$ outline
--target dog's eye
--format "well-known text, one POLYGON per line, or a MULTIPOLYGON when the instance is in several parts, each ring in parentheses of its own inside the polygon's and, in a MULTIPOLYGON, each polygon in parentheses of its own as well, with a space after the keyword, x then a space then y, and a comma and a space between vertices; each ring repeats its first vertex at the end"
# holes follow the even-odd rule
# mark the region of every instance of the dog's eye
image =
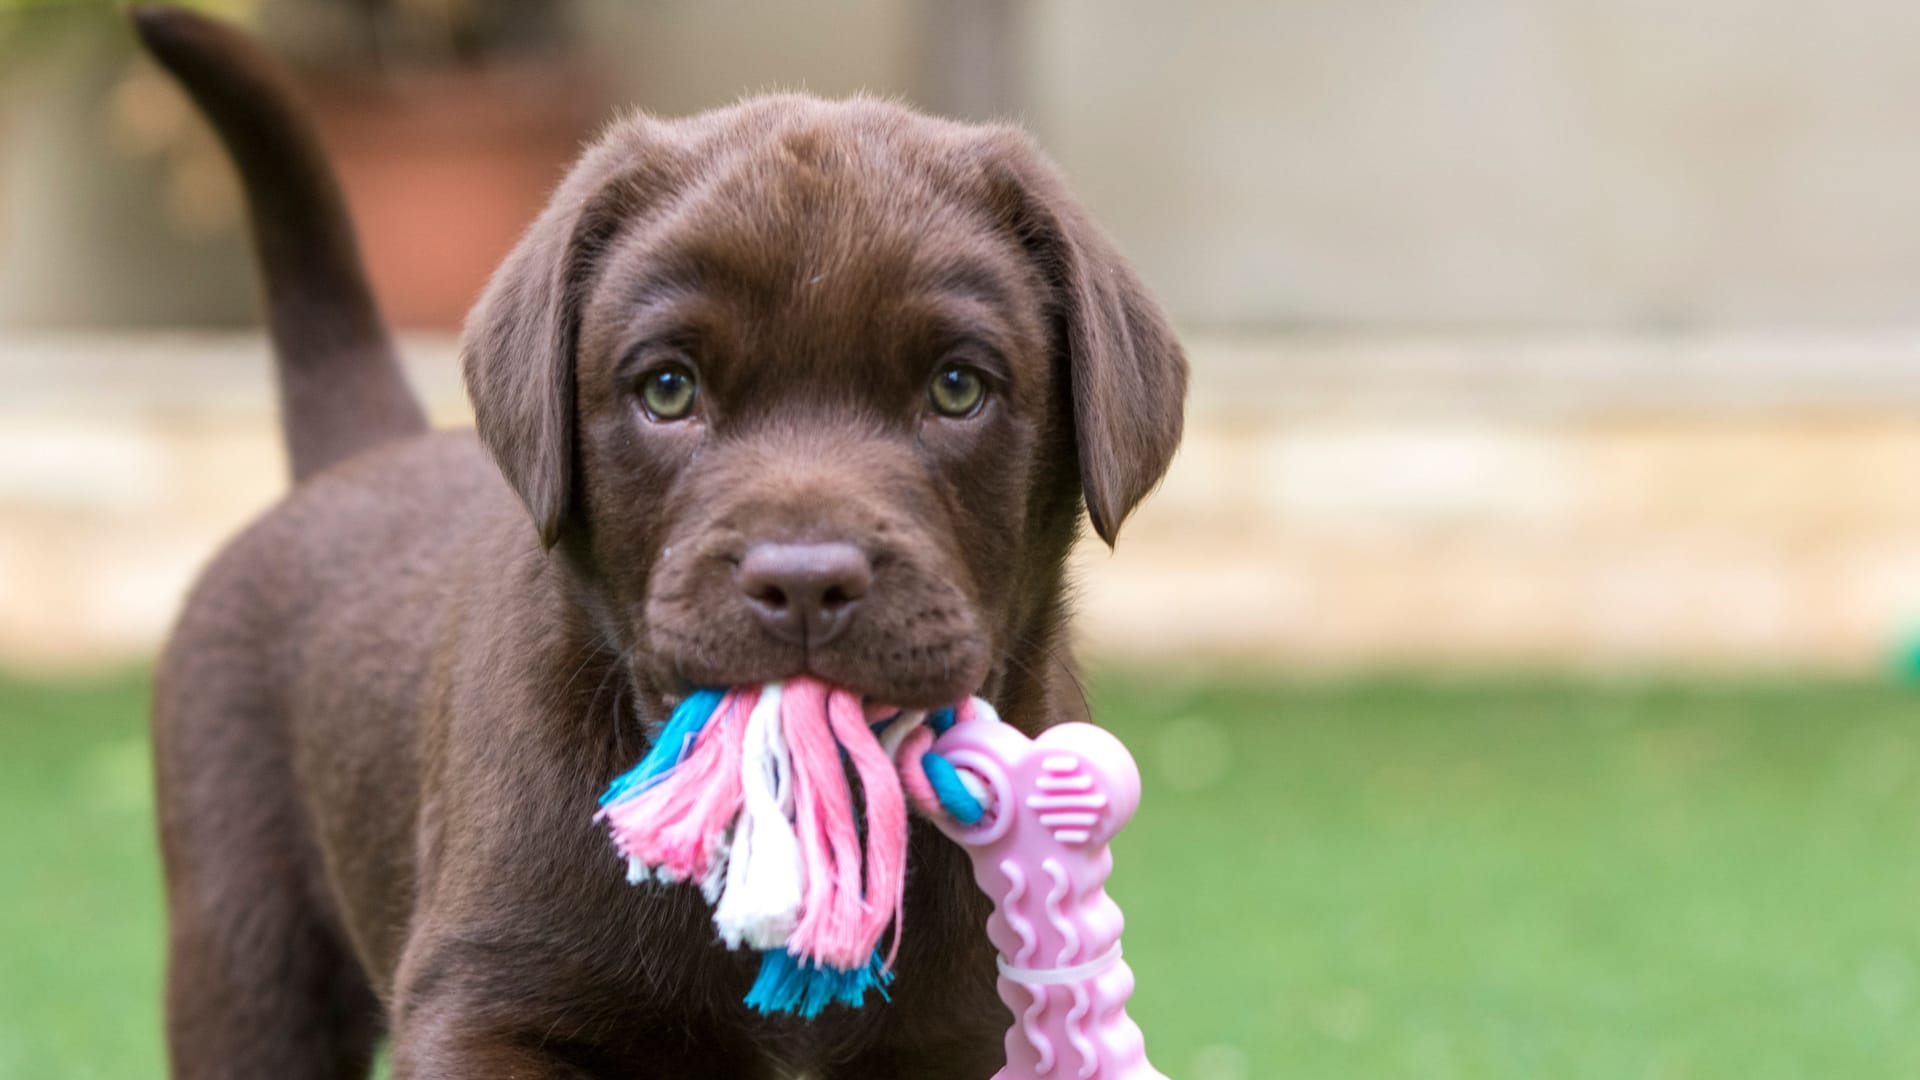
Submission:
POLYGON ((946 417, 964 418, 977 412, 985 397, 986 383, 979 371, 963 364, 949 364, 942 367, 934 377, 929 388, 929 396, 935 411, 946 417))
POLYGON ((652 370, 642 377, 640 387, 642 402, 650 418, 659 421, 671 421, 683 419, 692 413, 697 397, 697 383, 692 372, 680 364, 668 364, 652 370))

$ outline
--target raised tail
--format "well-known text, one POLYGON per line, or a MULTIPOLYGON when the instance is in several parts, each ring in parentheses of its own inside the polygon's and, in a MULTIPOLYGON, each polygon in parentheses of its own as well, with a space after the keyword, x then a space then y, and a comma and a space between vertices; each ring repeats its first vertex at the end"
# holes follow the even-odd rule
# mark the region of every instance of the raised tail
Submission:
POLYGON ((368 285, 342 193, 314 130, 297 103, 286 76, 258 43, 236 28, 175 6, 137 6, 130 15, 146 48, 178 80, 211 123, 236 166, 244 185, 256 255, 264 283, 268 324, 276 358, 283 426, 294 482, 376 444, 427 430, 426 418, 401 374, 392 340, 368 285))

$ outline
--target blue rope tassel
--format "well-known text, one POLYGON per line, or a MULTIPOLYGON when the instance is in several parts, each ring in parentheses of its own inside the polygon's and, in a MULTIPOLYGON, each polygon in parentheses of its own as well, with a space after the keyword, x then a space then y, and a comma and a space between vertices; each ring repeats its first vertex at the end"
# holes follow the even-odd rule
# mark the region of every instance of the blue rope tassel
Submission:
POLYGON ((970 826, 978 824, 984 816, 985 808, 963 784, 955 767, 945 757, 929 751, 922 759, 922 767, 933 790, 944 810, 960 824, 970 826))
MULTIPOLYGON (((985 807, 963 784, 955 767, 941 755, 930 751, 922 758, 922 768, 935 794, 945 811, 962 825, 971 826, 979 823, 984 816, 985 807)), ((936 735, 943 735, 956 724, 956 710, 950 706, 930 713, 926 722, 936 735)))
POLYGON ((745 1004, 763 1014, 792 1013, 810 1021, 834 1001, 854 1009, 861 1006, 869 989, 878 993, 882 1000, 890 1000, 886 988, 893 980, 894 974, 885 968, 884 959, 878 949, 865 967, 854 970, 841 970, 798 958, 783 949, 765 951, 757 978, 745 999, 745 1004))
POLYGON ((682 760, 697 736, 711 718, 726 693, 717 689, 700 689, 687 696, 675 710, 642 761, 631 770, 614 780, 598 802, 602 807, 635 796, 654 785, 682 760))

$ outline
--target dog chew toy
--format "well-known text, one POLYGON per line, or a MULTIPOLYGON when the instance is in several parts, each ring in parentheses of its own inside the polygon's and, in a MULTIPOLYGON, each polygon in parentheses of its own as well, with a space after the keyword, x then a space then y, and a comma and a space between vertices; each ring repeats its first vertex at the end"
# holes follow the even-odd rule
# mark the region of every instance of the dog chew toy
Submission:
POLYGON ((1124 746, 1096 726, 1071 722, 1031 739, 1000 721, 989 703, 977 698, 934 711, 884 709, 808 677, 753 688, 695 691, 679 704, 640 763, 608 787, 596 816, 627 863, 629 882, 693 883, 712 906, 715 931, 728 948, 758 950, 762 961, 745 1003, 759 1011, 813 1018, 832 1003, 858 1008, 872 991, 886 998, 902 930, 909 804, 970 853, 977 884, 995 903, 985 931, 999 952, 998 993, 1015 1020, 1006 1037, 1007 1064, 995 1080, 1148 1080, 1162 1076, 1146 1060, 1141 1032, 1124 1011, 1135 983, 1120 951, 1122 913, 1103 887, 1112 867, 1109 843, 1138 806, 1139 775, 1124 746))

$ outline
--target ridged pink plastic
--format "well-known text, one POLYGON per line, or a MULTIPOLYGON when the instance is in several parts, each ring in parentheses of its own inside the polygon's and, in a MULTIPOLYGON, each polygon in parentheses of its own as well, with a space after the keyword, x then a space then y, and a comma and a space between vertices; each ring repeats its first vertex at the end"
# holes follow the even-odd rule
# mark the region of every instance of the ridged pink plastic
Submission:
POLYGON ((1123 745, 1103 729, 1082 722, 1058 726, 1031 740, 982 708, 941 735, 933 748, 960 770, 972 772, 992 790, 987 817, 971 828, 941 818, 941 828, 971 853, 977 883, 995 903, 986 931, 1000 954, 999 994, 1016 1020, 1005 1040, 1007 1063, 994 1080, 1166 1080, 1146 1059, 1142 1033, 1125 1011, 1135 980, 1120 954, 1123 914, 1104 889, 1112 867, 1109 843, 1138 807, 1140 773, 1123 745))

